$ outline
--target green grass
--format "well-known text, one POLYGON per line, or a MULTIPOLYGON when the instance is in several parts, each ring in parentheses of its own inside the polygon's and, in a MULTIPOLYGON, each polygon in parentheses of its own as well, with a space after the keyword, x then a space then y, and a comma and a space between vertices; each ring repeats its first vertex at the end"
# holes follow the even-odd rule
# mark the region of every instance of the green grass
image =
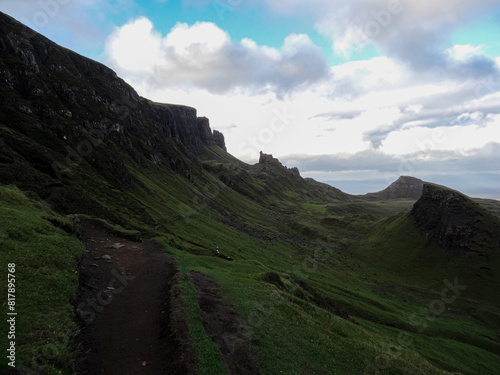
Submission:
MULTIPOLYGON (((490 295, 483 294, 481 298, 461 298, 444 314, 428 324, 423 334, 410 321, 410 317, 417 314, 438 296, 444 278, 454 279, 454 265, 442 268, 449 261, 438 246, 415 231, 406 215, 383 219, 405 206, 407 202, 387 203, 389 208, 376 210, 385 203, 374 202, 364 208, 361 203, 296 204, 288 199, 295 193, 284 190, 282 196, 268 196, 265 204, 254 199, 250 192, 266 188, 260 180, 250 185, 244 195, 232 189, 205 171, 195 174, 195 184, 187 184, 184 177, 152 165, 146 172, 129 167, 137 182, 129 193, 115 192, 115 198, 98 195, 100 190, 90 190, 89 195, 111 211, 116 209, 125 214, 121 226, 114 225, 112 218, 106 221, 111 228, 134 235, 161 235, 166 249, 174 255, 181 272, 181 294, 185 309, 185 317, 197 358, 200 374, 227 374, 221 355, 204 330, 194 288, 187 276, 190 270, 197 270, 210 276, 219 284, 222 297, 233 304, 248 327, 251 352, 264 374, 350 374, 369 373, 398 374, 408 371, 418 374, 475 373, 480 369, 486 374, 494 374, 499 348, 498 339, 487 327, 499 327, 499 312, 487 302, 490 295), (122 203, 132 200, 144 208, 150 223, 141 222, 135 210, 126 210, 122 203), (236 261, 229 262, 213 256, 215 246, 236 261), (402 333, 411 338, 412 345, 401 346, 396 338, 402 333), (483 307, 469 318, 469 311, 480 299, 483 307), (476 354, 472 359, 463 354, 470 350, 476 354), (279 220, 284 211, 289 220, 279 220)), ((470 288, 481 293, 479 282, 470 288)))
MULTIPOLYGON (((51 224, 45 217, 51 218, 54 223, 59 223, 62 227, 71 228, 71 223, 50 210, 46 204, 29 198, 15 187, 0 185, 0 262, 2 269, 2 279, 7 280, 7 264, 15 263, 17 325, 16 326, 16 367, 33 369, 45 374, 71 373, 73 369, 73 349, 75 332, 73 307, 78 281, 77 260, 83 253, 83 246, 76 238, 51 224)), ((6 335, 1 335, 1 348, 8 348, 6 335)), ((7 301, 5 295, 2 299, 2 312, 7 313, 7 301)), ((0 372, 9 370, 4 358, 1 363, 0 372)))
MULTIPOLYGON (((134 181, 129 189, 117 187, 111 172, 98 172, 85 161, 69 172, 70 199, 55 202, 49 199, 58 211, 100 217, 112 228, 133 237, 162 236, 166 247, 173 253, 182 273, 181 292, 186 309, 186 318, 197 357, 199 370, 203 374, 218 374, 227 372, 218 350, 204 331, 193 286, 186 276, 191 269, 210 275, 220 286, 222 296, 234 305, 251 330, 250 346, 263 374, 283 373, 288 374, 360 374, 370 365, 383 374, 415 373, 440 374, 448 372, 494 374, 499 352, 499 338, 494 334, 500 325, 499 312, 492 298, 498 285, 498 276, 476 278, 486 265, 466 258, 452 259, 437 245, 416 230, 405 215, 387 218, 410 209, 412 202, 407 200, 365 202, 357 199, 348 199, 336 190, 329 191, 324 186, 302 181, 280 167, 247 166, 234 160, 217 147, 207 148, 207 155, 215 160, 203 161, 203 168, 182 154, 172 142, 172 152, 176 152, 190 170, 194 181, 190 182, 183 173, 176 173, 167 167, 146 162, 147 167, 140 168, 118 150, 104 145, 96 150, 96 157, 108 158, 111 154, 121 155, 134 181), (418 313, 439 295, 444 279, 452 280, 457 275, 469 285, 468 292, 421 333, 409 320, 412 315, 418 313), (411 335, 413 346, 401 348, 395 356, 387 346, 394 345, 401 332, 411 335), (212 255, 216 247, 236 262, 227 262, 212 255), (391 356, 390 365, 386 367, 376 362, 385 356, 391 356), (262 306, 272 306, 271 313, 262 310, 262 306), (471 314, 471 308, 478 305, 482 307, 471 314), (470 349, 474 357, 462 355, 470 349), (344 313, 353 321, 343 319, 344 313)), ((71 368, 70 349, 50 363, 55 368, 71 368)), ((11 144, 24 145, 28 138, 2 128, 11 144)), ((71 298, 67 297, 60 305, 49 305, 72 316, 71 298)), ((43 189, 35 189, 35 182, 25 181, 20 185, 34 195, 43 196, 43 189)), ((70 241, 77 241, 38 217, 46 226, 41 233, 54 231, 70 241)), ((30 221, 21 220, 12 224, 22 233, 33 225, 30 221)), ((55 246, 40 233, 38 246, 49 249, 55 246)), ((492 273, 499 269, 498 256, 492 253, 490 259, 492 273)), ((28 200, 29 204, 40 204, 40 210, 56 217, 45 205, 28 200)), ((56 157, 40 148, 39 157, 56 157)), ((71 273, 74 268, 62 265, 61 273, 71 273)), ((57 342, 57 336, 45 338, 45 344, 57 342)), ((34 146, 30 143, 23 152, 27 155, 34 146)), ((43 279, 39 285, 50 284, 43 279)))
POLYGON ((194 345, 194 349, 197 357, 197 369, 200 375, 223 375, 228 374, 228 370, 223 364, 221 360, 221 355, 210 338, 206 334, 201 319, 201 314, 196 295, 195 288, 191 282, 185 278, 181 283, 181 288, 184 306, 185 306, 185 317, 191 339, 194 345))
POLYGON ((499 200, 487 199, 480 199, 476 198, 478 199, 472 199, 477 203, 478 203, 495 215, 499 218, 500 218, 500 202, 499 200))
POLYGON ((309 209, 317 212, 323 214, 326 212, 326 205, 304 203, 303 206, 307 209, 309 209))
MULTIPOLYGON (((497 312, 489 303, 484 306, 484 314, 466 318, 469 310, 478 301, 465 298, 457 300, 446 313, 428 324, 423 334, 409 321, 439 295, 444 278, 453 279, 454 263, 443 269, 448 261, 441 248, 418 233, 404 215, 391 219, 377 220, 408 209, 409 201, 387 202, 371 202, 368 207, 359 203, 291 204, 284 188, 282 197, 272 196, 265 198, 276 207, 272 210, 204 175, 187 190, 182 180, 171 178, 168 183, 162 175, 150 170, 148 176, 137 173, 145 188, 134 191, 134 195, 150 205, 152 218, 163 224, 164 243, 174 255, 184 276, 192 269, 209 275, 220 285, 222 297, 234 305, 251 331, 252 352, 264 374, 284 373, 289 374, 360 374, 372 365, 383 374, 399 374, 407 371, 417 374, 474 374, 480 367, 485 374, 494 374, 499 349, 498 338, 489 334, 489 323, 498 327, 497 312), (217 186, 209 201, 193 200, 196 195, 206 196, 206 183, 217 186), (223 254, 231 256, 236 262, 228 262, 213 256, 216 243, 223 254), (276 221, 275 208, 288 213, 291 222, 276 221), (398 346, 398 334, 407 334, 413 345, 398 346), (266 241, 253 234, 260 230, 274 237, 274 241, 266 241), (456 354, 466 352, 472 347, 477 356, 472 358, 456 354), (358 325, 338 316, 341 311, 346 312, 358 325), (379 361, 385 357, 391 358, 387 367, 379 361), (340 207, 339 215, 329 209, 333 206, 340 207), (279 275, 279 279, 266 276, 273 273, 279 275), (295 244, 295 238, 301 238, 301 245, 295 244), (376 212, 373 218, 365 215, 376 212)), ((221 371, 216 349, 204 333, 193 287, 188 279, 183 279, 184 300, 189 309, 187 315, 202 373, 221 371)), ((489 289, 489 294, 478 299, 485 304, 495 289, 489 289)), ((262 189, 258 182, 245 191, 262 189)), ((479 291, 479 284, 470 291, 479 291)))
POLYGON ((157 238, 158 241, 164 245, 166 249, 175 259, 180 266, 179 270, 180 274, 180 285, 181 295, 186 322, 195 352, 197 363, 197 369, 200 375, 220 375, 228 374, 228 370, 223 364, 221 360, 221 355, 215 345, 206 334, 202 322, 200 308, 198 304, 195 288, 188 276, 190 268, 185 260, 194 258, 191 255, 175 249, 170 246, 165 238, 157 238))

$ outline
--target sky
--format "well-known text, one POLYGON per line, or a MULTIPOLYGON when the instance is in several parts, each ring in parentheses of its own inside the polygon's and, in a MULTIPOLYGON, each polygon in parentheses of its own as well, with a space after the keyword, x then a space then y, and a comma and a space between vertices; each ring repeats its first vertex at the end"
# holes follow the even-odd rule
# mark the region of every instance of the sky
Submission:
POLYGON ((329 183, 348 193, 359 194, 381 190, 401 175, 409 175, 451 187, 471 196, 500 199, 500 5, 496 0, 253 0, 0 0, 0 9, 58 43, 83 55, 108 65, 145 97, 154 101, 189 105, 198 109, 198 115, 208 117, 212 128, 224 132, 229 153, 249 163, 257 162, 260 151, 272 154, 289 167, 298 167, 302 176, 329 183))

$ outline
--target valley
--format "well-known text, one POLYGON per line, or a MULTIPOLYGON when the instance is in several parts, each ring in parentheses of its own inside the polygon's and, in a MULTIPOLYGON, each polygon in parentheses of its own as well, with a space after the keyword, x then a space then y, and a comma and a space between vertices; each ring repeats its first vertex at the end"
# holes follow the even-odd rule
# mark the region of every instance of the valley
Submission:
MULTIPOLYGON (((286 167, 271 155, 261 153, 259 162, 250 166, 227 153, 223 134, 211 130, 208 119, 197 117, 195 108, 155 103, 143 98, 107 67, 64 49, 0 12, 1 45, 0 70, 0 264, 16 263, 18 271, 18 309, 23 318, 18 325, 16 369, 1 362, 1 374, 86 374, 80 363, 90 357, 110 374, 123 372, 121 356, 99 355, 116 351, 116 341, 103 340, 94 346, 89 338, 100 335, 101 320, 85 323, 86 314, 79 307, 111 278, 102 255, 111 255, 111 262, 127 261, 125 268, 144 262, 151 268, 133 274, 146 283, 135 297, 152 304, 153 314, 168 316, 154 318, 157 329, 149 327, 152 350, 170 364, 171 374, 431 374, 494 375, 500 373, 500 201, 473 199, 451 189, 404 175, 383 191, 358 197, 300 175, 299 169, 286 167), (106 246, 93 255, 88 222, 97 224, 106 246), (155 250, 127 259, 148 244, 155 250), (165 285, 159 285, 157 272, 165 272, 165 285), (117 243, 126 245, 122 250, 109 247, 117 243), (148 289, 156 299, 141 295, 148 289)), ((148 372, 150 360, 137 354, 138 371, 153 375, 163 373, 161 365, 148 372)), ((140 313, 129 314, 125 301, 121 325, 133 329, 140 313)), ((1 347, 7 348, 6 336, 2 334, 1 347)))

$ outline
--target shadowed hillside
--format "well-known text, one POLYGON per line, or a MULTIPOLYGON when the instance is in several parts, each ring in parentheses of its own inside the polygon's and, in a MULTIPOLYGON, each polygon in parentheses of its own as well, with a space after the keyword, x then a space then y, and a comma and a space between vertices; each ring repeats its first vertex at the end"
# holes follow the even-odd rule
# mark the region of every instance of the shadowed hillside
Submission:
POLYGON ((466 196, 456 191, 438 185, 424 184, 422 198, 417 201, 412 210, 411 214, 419 228, 431 234, 442 247, 457 252, 481 252, 490 250, 497 251, 500 247, 500 238, 499 233, 500 227, 498 218, 466 196))

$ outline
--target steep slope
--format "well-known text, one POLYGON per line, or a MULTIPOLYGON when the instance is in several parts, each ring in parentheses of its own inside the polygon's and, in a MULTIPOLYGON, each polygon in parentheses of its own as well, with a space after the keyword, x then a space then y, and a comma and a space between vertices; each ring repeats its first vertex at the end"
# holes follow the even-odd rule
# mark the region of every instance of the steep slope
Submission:
POLYGON ((482 253, 490 251, 497 251, 500 247, 500 222, 497 217, 461 193, 435 184, 424 184, 422 197, 415 204, 411 212, 410 216, 414 218, 416 225, 423 230, 430 233, 443 248, 458 252, 477 252, 482 253))
MULTIPOLYGON (((225 148, 223 134, 210 129, 207 118, 197 118, 195 109, 186 106, 158 104, 142 98, 110 69, 58 46, 5 15, 0 14, 0 28, 2 32, 0 55, 0 79, 3 83, 0 89, 0 130, 1 134, 0 181, 14 184, 33 191, 50 202, 59 210, 93 211, 103 216, 113 215, 96 199, 87 195, 83 200, 87 182, 95 187, 97 195, 107 196, 104 191, 99 191, 104 182, 103 190, 113 187, 121 191, 130 191, 137 182, 131 170, 149 168, 153 165, 167 167, 167 172, 184 176, 188 181, 193 181, 192 170, 202 168, 195 155, 201 155, 207 146, 225 148)), ((137 204, 123 196, 131 208, 137 204)))
POLYGON ((73 308, 69 302, 75 299, 78 282, 78 258, 84 254, 83 246, 74 235, 79 231, 69 220, 51 211, 46 203, 36 199, 32 199, 16 187, 0 185, 0 261, 4 268, 5 281, 1 283, 5 292, 2 308, 5 314, 9 312, 16 315, 11 315, 5 320, 14 318, 13 330, 7 331, 0 338, 0 345, 6 349, 6 354, 0 363, 0 374, 24 374, 43 373, 56 373, 61 370, 65 373, 73 373, 75 369, 70 341, 78 332, 72 312, 73 308), (36 360, 43 353, 53 352, 57 349, 57 360, 44 362, 36 360))

